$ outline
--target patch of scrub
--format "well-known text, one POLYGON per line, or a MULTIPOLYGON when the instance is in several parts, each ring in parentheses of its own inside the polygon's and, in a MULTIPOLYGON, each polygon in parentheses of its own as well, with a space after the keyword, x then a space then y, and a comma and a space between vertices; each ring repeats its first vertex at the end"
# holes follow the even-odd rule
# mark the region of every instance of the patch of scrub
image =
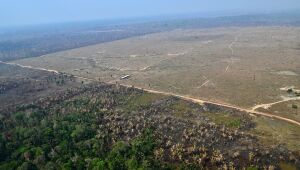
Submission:
POLYGON ((300 95, 300 90, 295 88, 294 86, 289 86, 281 88, 280 89, 280 90, 288 92, 290 95, 299 97, 300 95))
POLYGON ((277 71, 279 72, 275 72, 280 75, 291 76, 297 76, 298 74, 292 71, 277 71))
POLYGON ((299 144, 300 137, 299 130, 300 132, 300 127, 283 121, 278 121, 264 117, 258 117, 252 120, 256 123, 256 127, 251 131, 259 138, 261 143, 267 145, 278 145, 279 143, 284 144, 288 147, 287 148, 293 151, 299 151, 300 147, 300 142, 299 144))
POLYGON ((294 89, 296 87, 294 86, 288 86, 280 88, 280 90, 285 91, 289 90, 290 89, 294 89))
POLYGON ((137 111, 141 108, 146 107, 150 107, 151 104, 156 101, 162 100, 166 98, 166 96, 158 94, 147 93, 143 93, 143 94, 131 96, 129 97, 123 96, 126 98, 122 99, 125 100, 124 106, 128 112, 137 111))

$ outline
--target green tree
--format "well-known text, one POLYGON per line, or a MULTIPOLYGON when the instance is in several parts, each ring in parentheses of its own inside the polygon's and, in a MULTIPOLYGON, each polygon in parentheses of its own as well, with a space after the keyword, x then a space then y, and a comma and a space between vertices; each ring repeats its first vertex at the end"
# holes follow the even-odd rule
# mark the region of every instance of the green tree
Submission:
POLYGON ((127 155, 129 150, 129 146, 127 145, 123 142, 117 142, 114 146, 110 153, 109 154, 107 158, 107 162, 108 162, 109 169, 114 170, 125 170, 126 168, 126 164, 125 166, 126 159, 125 159, 127 155))
POLYGON ((17 168, 17 170, 37 170, 37 167, 33 164, 30 162, 24 162, 22 165, 17 168))

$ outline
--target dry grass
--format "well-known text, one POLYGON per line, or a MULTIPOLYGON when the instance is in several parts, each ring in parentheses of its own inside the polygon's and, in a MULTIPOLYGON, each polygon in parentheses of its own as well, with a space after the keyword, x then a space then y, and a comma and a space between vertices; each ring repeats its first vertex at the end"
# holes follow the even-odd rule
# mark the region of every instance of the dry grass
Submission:
POLYGON ((132 75, 131 79, 122 81, 122 83, 131 84, 142 87, 188 95, 215 101, 220 101, 244 107, 250 107, 260 103, 266 103, 279 100, 282 93, 279 88, 291 85, 296 85, 299 80, 298 72, 300 65, 299 51, 295 47, 299 42, 300 29, 288 27, 255 27, 253 28, 223 28, 204 30, 179 30, 168 32, 149 35, 75 49, 47 55, 37 58, 33 58, 15 61, 22 64, 49 68, 77 75, 93 78, 104 81, 119 81, 119 77, 126 74, 132 75), (284 74, 277 74, 280 72, 292 72, 296 75, 284 74), (234 51, 233 56, 230 48, 230 44, 234 51), (204 83, 209 80, 205 85, 204 83))
POLYGON ((267 145, 270 145, 285 144, 289 149, 294 150, 300 150, 300 127, 295 125, 290 124, 286 122, 271 119, 263 117, 258 117, 254 119, 252 119, 256 122, 256 126, 253 131, 254 135, 258 136, 261 142, 267 145))

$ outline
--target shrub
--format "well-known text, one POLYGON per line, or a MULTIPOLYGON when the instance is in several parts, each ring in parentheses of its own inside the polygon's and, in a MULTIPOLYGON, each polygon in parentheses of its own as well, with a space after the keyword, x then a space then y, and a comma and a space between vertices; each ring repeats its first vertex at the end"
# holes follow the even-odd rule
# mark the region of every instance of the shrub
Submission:
POLYGON ((298 107, 296 104, 292 104, 292 108, 295 109, 299 108, 298 107))

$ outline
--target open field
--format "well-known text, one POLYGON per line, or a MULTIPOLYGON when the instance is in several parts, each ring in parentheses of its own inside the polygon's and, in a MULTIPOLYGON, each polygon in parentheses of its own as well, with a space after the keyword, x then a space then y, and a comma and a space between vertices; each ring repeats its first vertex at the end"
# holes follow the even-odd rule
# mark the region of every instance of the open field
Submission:
POLYGON ((300 74, 299 70, 300 66, 300 27, 228 27, 227 28, 178 30, 153 34, 85 47, 51 54, 39 57, 13 61, 20 64, 57 70, 59 71, 107 82, 113 82, 117 81, 123 84, 134 85, 139 87, 190 96, 211 101, 230 104, 246 108, 251 108, 261 104, 277 102, 292 96, 280 88, 292 86, 299 89, 300 74), (130 79, 120 80, 120 76, 130 75, 130 79))

